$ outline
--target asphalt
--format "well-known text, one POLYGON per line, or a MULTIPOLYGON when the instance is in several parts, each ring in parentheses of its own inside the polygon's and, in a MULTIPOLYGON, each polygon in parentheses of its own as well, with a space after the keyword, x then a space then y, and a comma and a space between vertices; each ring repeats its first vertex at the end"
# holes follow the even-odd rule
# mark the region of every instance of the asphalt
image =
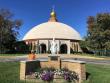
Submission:
MULTIPOLYGON (((102 59, 95 59, 85 58, 81 58, 77 57, 79 58, 61 58, 61 60, 79 60, 77 61, 81 60, 79 61, 85 61, 86 63, 95 64, 109 65, 110 65, 110 60, 102 59)), ((27 60, 27 56, 17 56, 19 57, 8 58, 10 57, 5 58, 7 57, 4 58, 0 57, 0 62, 17 62, 27 60)), ((47 60, 49 58, 45 57, 40 57, 42 58, 38 58, 35 60, 47 60)))
MULTIPOLYGON (((73 59, 77 60, 84 61, 87 63, 94 64, 99 64, 106 65, 110 65, 110 60, 106 60, 94 59, 81 58, 71 58, 73 61, 73 59)), ((69 57, 68 59, 70 59, 69 57)))

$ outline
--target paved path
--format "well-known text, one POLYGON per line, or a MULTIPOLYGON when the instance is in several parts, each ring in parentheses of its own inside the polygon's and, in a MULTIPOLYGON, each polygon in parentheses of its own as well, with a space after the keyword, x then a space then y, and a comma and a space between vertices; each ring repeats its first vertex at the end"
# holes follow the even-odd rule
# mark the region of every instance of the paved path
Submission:
MULTIPOLYGON (((97 64, 110 65, 110 60, 102 59, 95 59, 91 58, 93 59, 89 58, 81 58, 77 57, 76 59, 76 57, 74 58, 70 57, 72 58, 66 58, 62 57, 61 59, 75 60, 79 60, 84 61, 87 63, 97 64)), ((27 60, 27 56, 19 56, 15 57, 10 57, 12 58, 8 57, 0 57, 0 62, 16 62, 24 60, 27 60)), ((47 61, 47 57, 40 57, 37 59, 43 59, 41 60, 46 59, 47 61)))
POLYGON ((84 61, 85 61, 86 63, 97 64, 110 65, 110 60, 103 60, 97 59, 99 60, 93 59, 81 58, 69 58, 67 59, 72 59, 84 61))

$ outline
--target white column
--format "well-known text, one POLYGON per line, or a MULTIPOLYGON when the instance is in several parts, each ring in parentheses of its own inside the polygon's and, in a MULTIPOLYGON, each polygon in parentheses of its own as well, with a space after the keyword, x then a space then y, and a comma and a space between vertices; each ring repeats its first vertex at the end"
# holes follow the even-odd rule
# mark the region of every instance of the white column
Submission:
POLYGON ((38 52, 38 41, 35 41, 35 50, 37 54, 38 52))
POLYGON ((79 43, 78 44, 78 52, 82 52, 82 50, 79 43))
POLYGON ((59 44, 59 40, 57 40, 57 55, 59 53, 60 49, 59 44))
POLYGON ((60 48, 61 42, 59 39, 58 51, 59 52, 60 52, 60 48))
POLYGON ((70 54, 70 39, 67 43, 68 47, 67 45, 67 54, 70 54))
POLYGON ((49 41, 48 39, 46 42, 46 51, 47 53, 49 49, 48 45, 50 44, 48 43, 49 41))

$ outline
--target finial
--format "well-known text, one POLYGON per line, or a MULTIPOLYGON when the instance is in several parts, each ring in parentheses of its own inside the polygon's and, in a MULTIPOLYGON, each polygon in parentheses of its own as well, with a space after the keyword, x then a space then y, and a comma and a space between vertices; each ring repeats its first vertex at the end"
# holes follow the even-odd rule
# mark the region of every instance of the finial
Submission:
POLYGON ((55 10, 55 6, 53 4, 52 8, 52 12, 51 10, 49 22, 57 22, 55 10))
POLYGON ((52 6, 52 10, 54 13, 55 7, 55 5, 52 6))
POLYGON ((54 17, 56 17, 56 14, 54 10, 55 8, 54 4, 52 7, 52 9, 51 16, 54 17))

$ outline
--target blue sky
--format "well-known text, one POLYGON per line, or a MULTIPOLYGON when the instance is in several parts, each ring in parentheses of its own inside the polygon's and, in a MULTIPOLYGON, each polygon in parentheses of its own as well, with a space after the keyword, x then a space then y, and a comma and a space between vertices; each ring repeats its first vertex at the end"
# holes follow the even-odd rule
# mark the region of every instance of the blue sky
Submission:
POLYGON ((15 14, 14 19, 21 19, 23 20, 23 24, 19 32, 20 33, 18 37, 19 40, 22 40, 23 36, 33 27, 41 23, 46 22, 47 22, 50 16, 50 13, 52 9, 52 6, 55 5, 55 10, 57 14, 57 19, 61 22, 67 24, 71 26, 78 31, 81 35, 81 37, 84 37, 86 35, 87 27, 87 23, 86 23, 88 15, 89 16, 94 16, 98 13, 110 12, 110 0, 0 0, 0 8, 3 8, 8 9, 13 13, 15 14))

